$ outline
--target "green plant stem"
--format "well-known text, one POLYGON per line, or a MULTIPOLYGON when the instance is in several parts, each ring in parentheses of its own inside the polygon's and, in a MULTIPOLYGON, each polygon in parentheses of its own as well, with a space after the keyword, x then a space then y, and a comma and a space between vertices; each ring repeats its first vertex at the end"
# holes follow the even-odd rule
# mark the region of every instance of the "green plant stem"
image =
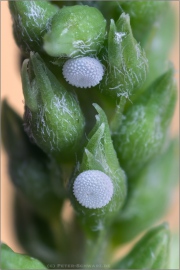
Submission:
POLYGON ((60 221, 60 219, 61 218, 57 217, 52 220, 51 221, 51 227, 53 232, 54 238, 54 240, 56 244, 57 248, 60 253, 62 252, 62 248, 61 244, 62 238, 64 234, 63 230, 64 232, 64 230, 63 226, 60 221))
POLYGON ((97 240, 91 239, 92 240, 87 239, 86 250, 85 258, 84 260, 86 264, 102 264, 109 263, 111 251, 110 253, 109 248, 109 234, 107 229, 100 231, 99 236, 98 234, 97 240))

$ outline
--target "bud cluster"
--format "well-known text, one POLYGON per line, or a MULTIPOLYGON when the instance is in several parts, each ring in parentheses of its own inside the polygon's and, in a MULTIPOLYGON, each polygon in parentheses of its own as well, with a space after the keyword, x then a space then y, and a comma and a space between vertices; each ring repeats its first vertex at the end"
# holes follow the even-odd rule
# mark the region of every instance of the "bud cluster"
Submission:
MULTIPOLYGON (((167 224, 163 224, 149 231, 125 257, 114 264, 112 258, 116 247, 133 239, 158 221, 167 210, 175 183, 178 165, 177 156, 178 139, 171 139, 169 130, 176 103, 177 95, 173 65, 164 65, 171 44, 162 45, 163 50, 153 44, 164 44, 173 28, 172 11, 168 2, 162 1, 140 1, 136 3, 132 1, 84 1, 8 1, 13 23, 13 32, 16 43, 20 50, 23 61, 21 69, 22 86, 25 106, 23 119, 15 113, 5 100, 2 107, 2 139, 10 160, 8 164, 10 177, 16 189, 15 216, 16 229, 20 242, 29 254, 47 264, 51 261, 61 263, 100 263, 111 262, 113 267, 120 269, 167 269, 169 252, 169 230, 167 224), (69 204, 73 213, 68 219, 65 215, 69 204), (171 26, 166 31, 162 30, 167 24, 171 26), (164 12, 167 12, 167 20, 164 27, 165 18, 164 12)), ((3 269, 8 268, 11 261, 5 262, 8 256, 14 260, 13 269, 25 267, 40 269, 46 269, 39 261, 15 253, 3 243, 3 269)))

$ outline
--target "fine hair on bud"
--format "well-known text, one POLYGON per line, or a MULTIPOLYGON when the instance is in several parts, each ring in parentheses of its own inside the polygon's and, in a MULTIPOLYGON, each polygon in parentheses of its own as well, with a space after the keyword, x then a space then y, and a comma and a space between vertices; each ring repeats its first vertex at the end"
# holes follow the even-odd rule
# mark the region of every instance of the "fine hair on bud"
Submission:
POLYGON ((104 173, 102 171, 96 170, 88 170, 83 172, 78 175, 74 182, 73 189, 73 191, 74 195, 79 203, 86 208, 93 209, 101 208, 107 205, 110 201, 112 197, 113 193, 113 184, 109 176, 108 176, 104 173))
POLYGON ((102 79, 104 74, 104 70, 103 66, 99 60, 91 57, 86 56, 88 57, 82 57, 78 58, 70 59, 66 61, 63 67, 63 75, 67 82, 72 85, 77 87, 84 88, 88 88, 96 86, 102 79))

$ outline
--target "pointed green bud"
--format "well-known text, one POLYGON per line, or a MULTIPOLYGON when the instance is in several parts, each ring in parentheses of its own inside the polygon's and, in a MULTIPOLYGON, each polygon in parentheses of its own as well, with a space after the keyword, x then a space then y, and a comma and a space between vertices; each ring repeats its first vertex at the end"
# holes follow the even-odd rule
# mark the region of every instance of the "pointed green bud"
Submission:
POLYGON ((13 21, 13 29, 15 41, 22 51, 24 53, 28 55, 30 51, 39 51, 39 52, 43 50, 43 40, 42 38, 47 31, 49 27, 50 21, 52 17, 58 10, 58 8, 47 1, 9 1, 9 6, 13 21))
POLYGON ((127 200, 125 205, 119 215, 112 229, 114 242, 118 245, 129 241, 156 222, 165 214, 170 205, 174 188, 177 182, 178 177, 179 165, 179 155, 178 151, 179 147, 179 139, 174 139, 163 154, 156 158, 146 165, 136 177, 135 179, 129 179, 129 187, 127 200))
POLYGON ((130 24, 130 19, 128 15, 123 13, 115 24, 113 20, 111 20, 110 28, 108 36, 108 64, 104 78, 100 86, 101 91, 106 94, 113 97, 118 97, 122 96, 129 97, 133 92, 139 88, 146 78, 147 70, 148 66, 147 59, 144 52, 134 38, 132 32, 130 24))
POLYGON ((149 32, 153 26, 157 21, 159 17, 164 16, 164 12, 166 12, 169 5, 166 1, 139 1, 135 2, 125 1, 120 2, 120 3, 122 10, 126 13, 128 13, 131 19, 131 25, 133 33, 134 36, 136 40, 142 44, 143 44, 149 32))
POLYGON ((36 210, 37 212, 46 217, 59 214, 60 209, 62 202, 57 197, 54 193, 51 185, 50 176, 50 172, 48 166, 49 160, 42 150, 35 145, 30 142, 28 137, 23 128, 23 121, 8 105, 4 100, 2 108, 2 134, 3 142, 7 151, 9 160, 8 161, 9 172, 11 180, 17 189, 36 210))
POLYGON ((74 158, 75 152, 78 148, 83 135, 84 127, 84 119, 76 97, 65 89, 47 67, 41 58, 36 54, 31 54, 30 60, 25 60, 23 64, 22 73, 22 81, 26 107, 25 118, 25 124, 27 132, 42 149, 48 154, 50 154, 59 159, 65 160, 74 158))
POLYGON ((51 28, 48 33, 44 37, 44 49, 49 55, 57 57, 64 55, 71 57, 78 56, 84 56, 88 55, 97 54, 102 47, 105 38, 106 28, 106 21, 99 10, 93 7, 86 6, 80 5, 74 5, 76 6, 64 7, 52 18, 51 28))
POLYGON ((173 69, 171 69, 159 78, 135 101, 133 105, 128 108, 123 117, 120 125, 113 137, 116 151, 123 168, 129 177, 131 177, 137 173, 145 164, 147 162, 161 150, 166 137, 170 122, 172 118, 176 102, 177 95, 176 88, 173 77, 173 69))
POLYGON ((169 229, 167 223, 163 223, 163 224, 156 227, 147 232, 143 238, 139 241, 129 253, 129 254, 124 257, 121 261, 116 263, 112 268, 115 269, 169 269, 169 252, 170 238, 170 234, 169 229))
POLYGON ((90 133, 88 142, 84 150, 83 158, 79 168, 76 170, 76 177, 71 185, 72 191, 72 203, 84 221, 88 220, 91 229, 95 231, 101 230, 105 226, 104 221, 113 216, 122 206, 126 197, 126 177, 118 162, 116 154, 112 142, 109 127, 106 116, 102 109, 97 104, 93 104, 98 113, 96 116, 96 123, 93 129, 90 133))
POLYGON ((40 261, 36 259, 23 254, 20 254, 16 253, 5 244, 3 243, 1 243, 1 269, 41 269, 47 269, 40 261))

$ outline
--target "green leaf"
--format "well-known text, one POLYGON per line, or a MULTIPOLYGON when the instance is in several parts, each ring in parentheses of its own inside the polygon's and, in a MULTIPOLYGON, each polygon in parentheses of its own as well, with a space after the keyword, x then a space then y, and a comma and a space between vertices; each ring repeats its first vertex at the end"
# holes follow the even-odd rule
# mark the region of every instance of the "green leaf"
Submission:
POLYGON ((48 154, 50 154, 56 158, 64 161, 73 159, 77 150, 78 150, 83 135, 85 122, 84 123, 84 118, 78 103, 76 97, 65 89, 47 67, 46 65, 36 52, 36 54, 31 54, 29 62, 26 59, 23 64, 22 73, 22 81, 26 107, 25 118, 25 123, 28 134, 30 133, 36 143, 48 154))
POLYGON ((116 245, 127 242, 131 240, 144 230, 148 228, 152 225, 163 216, 166 212, 169 206, 171 201, 174 188, 177 183, 179 166, 179 155, 178 151, 179 147, 179 141, 177 137, 176 139, 172 140, 165 152, 159 156, 154 159, 145 166, 135 178, 129 180, 129 185, 128 196, 125 204, 122 210, 117 217, 117 219, 112 228, 113 240, 116 245))
POLYGON ((146 78, 148 66, 147 59, 145 53, 141 48, 134 38, 132 32, 130 24, 130 20, 129 15, 123 13, 115 24, 114 20, 111 20, 110 28, 108 36, 108 55, 106 72, 104 78, 100 84, 100 90, 105 94, 112 97, 119 97, 124 96, 127 98, 133 94, 144 82, 146 78))
POLYGON ((124 257, 121 261, 116 263, 112 268, 115 269, 170 269, 168 268, 169 260, 169 249, 170 235, 168 226, 165 222, 163 224, 150 230, 145 235, 135 246, 130 252, 127 256, 124 257))
POLYGON ((102 109, 95 103, 94 106, 98 113, 96 116, 96 123, 92 131, 90 132, 88 142, 84 149, 82 161, 80 165, 76 170, 75 175, 71 184, 71 191, 75 176, 83 172, 94 170, 102 172, 106 174, 111 179, 113 186, 113 194, 112 198, 108 204, 103 207, 94 209, 89 209, 82 205, 77 201, 73 193, 72 196, 72 202, 75 208, 84 221, 85 224, 89 225, 93 231, 97 231, 102 229, 102 228, 106 227, 104 220, 110 220, 106 223, 112 222, 114 216, 124 203, 126 196, 126 178, 124 172, 121 168, 118 161, 112 142, 109 127, 106 116, 102 109))
POLYGON ((3 243, 1 243, 1 269, 41 269, 47 269, 41 262, 36 259, 33 258, 26 255, 16 253, 5 244, 3 243))
POLYGON ((147 162, 161 151, 168 131, 170 122, 172 118, 176 102, 177 94, 176 87, 173 76, 173 70, 172 68, 156 80, 125 112, 121 121, 121 125, 114 130, 113 139, 116 151, 121 164, 127 175, 127 176, 132 178, 147 162))
POLYGON ((50 21, 53 16, 58 10, 58 8, 47 1, 8 1, 10 10, 12 16, 13 22, 13 29, 15 41, 22 51, 24 53, 28 55, 30 51, 35 51, 42 52, 43 39, 42 38, 44 34, 49 28, 50 21))
POLYGON ((93 7, 86 6, 80 5, 74 5, 76 6, 64 7, 53 17, 50 30, 44 37, 44 49, 49 55, 57 57, 65 55, 70 57, 96 54, 102 47, 105 36, 106 21, 99 10, 93 7))

